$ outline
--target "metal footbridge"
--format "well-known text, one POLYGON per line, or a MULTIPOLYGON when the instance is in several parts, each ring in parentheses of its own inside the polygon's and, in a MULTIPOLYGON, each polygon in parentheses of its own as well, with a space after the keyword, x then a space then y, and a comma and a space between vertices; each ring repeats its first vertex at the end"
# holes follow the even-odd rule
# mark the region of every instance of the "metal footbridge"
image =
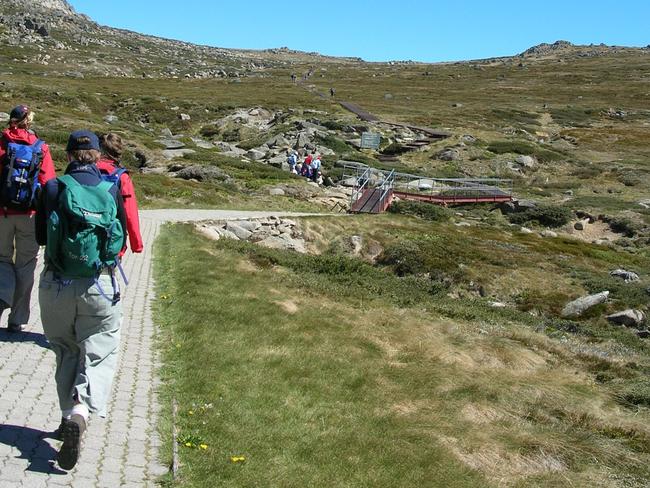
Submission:
POLYGON ((494 178, 432 178, 403 173, 399 173, 394 170, 382 170, 360 165, 344 165, 345 179, 354 178, 355 184, 350 203, 350 211, 356 213, 380 213, 386 211, 394 200, 407 200, 425 202, 446 206, 451 205, 486 203, 499 203, 513 201, 513 180, 494 178))

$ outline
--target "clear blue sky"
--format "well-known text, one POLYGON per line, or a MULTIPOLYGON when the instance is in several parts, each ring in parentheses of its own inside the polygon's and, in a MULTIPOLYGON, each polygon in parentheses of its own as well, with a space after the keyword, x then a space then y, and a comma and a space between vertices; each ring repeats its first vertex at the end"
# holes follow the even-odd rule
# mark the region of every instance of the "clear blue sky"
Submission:
POLYGON ((69 0, 77 12, 86 14, 101 24, 184 41, 221 47, 260 49, 286 46, 293 49, 339 56, 357 56, 369 61, 404 60, 409 59, 426 62, 464 60, 516 54, 536 44, 563 39, 577 44, 604 43, 613 45, 642 46, 650 45, 650 0, 547 0, 535 2, 507 0, 438 1, 434 0, 335 0, 318 2, 286 0, 229 0, 183 0, 179 1, 159 0, 69 0))

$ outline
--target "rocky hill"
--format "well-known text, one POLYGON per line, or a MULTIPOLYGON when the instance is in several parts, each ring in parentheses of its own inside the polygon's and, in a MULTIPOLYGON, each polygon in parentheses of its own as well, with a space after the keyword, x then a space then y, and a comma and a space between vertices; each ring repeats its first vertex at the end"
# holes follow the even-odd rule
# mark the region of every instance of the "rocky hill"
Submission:
POLYGON ((520 58, 544 58, 556 56, 561 57, 573 56, 580 57, 591 57, 615 54, 625 52, 641 52, 643 51, 650 52, 650 45, 644 48, 636 48, 617 46, 609 46, 605 44, 575 45, 567 41, 559 40, 551 44, 544 43, 531 47, 519 55, 520 58))
POLYGON ((261 76, 266 69, 288 67, 296 63, 313 63, 322 62, 353 63, 361 61, 355 58, 331 58, 315 53, 305 53, 284 48, 261 50, 238 50, 196 45, 99 25, 88 17, 78 13, 64 0, 0 0, 0 44, 18 48, 14 54, 19 55, 18 60, 26 64, 45 65, 60 65, 65 73, 64 66, 77 65, 74 74, 102 76, 161 78, 169 77, 208 78, 251 76, 261 76))

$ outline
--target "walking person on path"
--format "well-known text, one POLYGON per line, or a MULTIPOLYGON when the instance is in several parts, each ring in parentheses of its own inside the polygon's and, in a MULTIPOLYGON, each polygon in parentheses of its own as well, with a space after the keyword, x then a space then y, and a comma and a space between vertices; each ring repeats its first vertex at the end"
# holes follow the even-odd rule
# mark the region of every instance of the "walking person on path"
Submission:
POLYGON ((0 218, 0 316, 6 308, 11 308, 8 323, 8 332, 21 332, 29 320, 30 310, 30 300, 39 249, 35 236, 34 223, 35 207, 39 190, 46 182, 55 177, 55 170, 48 145, 41 141, 31 129, 35 114, 24 104, 14 108, 10 113, 9 127, 3 131, 0 141, 0 186, 0 204, 2 208, 0 218))
POLYGON ((47 183, 41 196, 36 217, 36 236, 39 244, 45 245, 46 260, 39 287, 39 300, 43 330, 56 356, 56 368, 55 377, 62 418, 60 433, 63 443, 56 458, 61 469, 70 470, 75 466, 79 457, 81 441, 91 411, 105 417, 108 397, 117 364, 122 316, 122 307, 114 269, 119 262, 119 255, 125 245, 126 217, 121 195, 116 185, 103 180, 96 163, 101 157, 99 141, 94 133, 83 130, 70 134, 66 150, 69 164, 63 176, 47 183))
MULTIPOLYGON (((102 157, 96 164, 103 176, 104 180, 110 181, 117 185, 120 190, 126 216, 126 220, 128 239, 131 251, 135 253, 141 253, 143 249, 143 243, 140 230, 138 206, 134 186, 126 168, 123 167, 120 162, 123 153, 124 145, 122 139, 118 134, 110 133, 100 136, 100 145, 102 153, 102 157)), ((121 255, 125 254, 126 248, 121 251, 121 255)))

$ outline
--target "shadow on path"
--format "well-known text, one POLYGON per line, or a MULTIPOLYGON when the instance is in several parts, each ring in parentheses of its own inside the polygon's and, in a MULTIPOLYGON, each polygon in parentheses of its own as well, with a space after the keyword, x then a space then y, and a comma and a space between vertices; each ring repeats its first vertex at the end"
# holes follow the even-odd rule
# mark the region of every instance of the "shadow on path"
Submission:
POLYGON ((0 342, 9 343, 32 343, 43 348, 48 349, 50 348, 49 344, 44 334, 32 332, 19 332, 13 333, 7 332, 7 329, 0 329, 0 342))
POLYGON ((60 470, 53 465, 56 458, 57 452, 44 438, 51 437, 52 434, 28 427, 0 424, 0 444, 4 444, 15 448, 20 451, 19 459, 25 459, 29 461, 26 471, 48 474, 68 474, 64 471, 60 470))

